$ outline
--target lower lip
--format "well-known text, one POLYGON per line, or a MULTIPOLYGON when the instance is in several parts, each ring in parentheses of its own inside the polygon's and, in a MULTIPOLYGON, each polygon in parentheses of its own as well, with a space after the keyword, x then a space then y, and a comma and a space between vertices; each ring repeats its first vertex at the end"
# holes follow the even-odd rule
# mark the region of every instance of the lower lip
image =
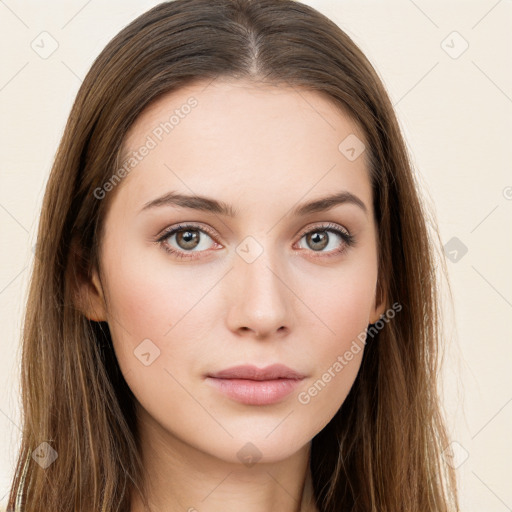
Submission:
POLYGON ((298 386, 302 379, 280 379, 263 381, 259 381, 243 379, 227 379, 207 377, 206 381, 208 382, 230 398, 241 403, 249 405, 265 405, 277 403, 288 395, 298 386))

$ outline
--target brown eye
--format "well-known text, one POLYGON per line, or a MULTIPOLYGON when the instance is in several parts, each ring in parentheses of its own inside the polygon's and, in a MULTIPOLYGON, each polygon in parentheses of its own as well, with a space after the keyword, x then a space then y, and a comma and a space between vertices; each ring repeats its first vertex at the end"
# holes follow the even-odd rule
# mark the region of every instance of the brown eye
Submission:
POLYGON ((179 258, 195 258, 199 253, 206 252, 216 243, 208 245, 208 240, 213 241, 212 237, 205 228, 200 228, 194 225, 179 225, 169 229, 156 241, 163 246, 165 251, 179 258))
POLYGON ((185 230, 176 231, 176 242, 182 249, 187 250, 193 249, 197 247, 200 241, 199 230, 194 230, 189 229, 185 230))
POLYGON ((355 236, 335 225, 330 223, 330 224, 318 227, 303 233, 301 239, 305 239, 305 248, 303 245, 301 248, 309 249, 312 253, 318 253, 315 257, 319 257, 326 256, 326 257, 338 255, 345 252, 351 246, 355 245, 355 236))
POLYGON ((328 244, 329 240, 329 236, 326 231, 315 231, 306 235, 306 240, 309 247, 314 250, 323 250, 328 244))

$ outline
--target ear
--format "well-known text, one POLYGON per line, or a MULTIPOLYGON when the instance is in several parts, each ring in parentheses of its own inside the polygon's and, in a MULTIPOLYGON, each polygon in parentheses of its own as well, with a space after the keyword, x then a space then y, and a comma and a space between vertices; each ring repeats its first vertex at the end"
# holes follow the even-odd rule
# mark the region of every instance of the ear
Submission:
POLYGON ((83 263, 80 252, 75 244, 74 245, 72 252, 78 270, 76 277, 75 300, 77 308, 90 320, 98 322, 103 321, 107 321, 107 312, 103 287, 102 287, 98 272, 96 268, 92 269, 90 273, 88 268, 83 263))
POLYGON ((84 315, 90 320, 98 322, 103 321, 107 321, 106 308, 103 289, 97 272, 95 268, 89 281, 85 279, 79 283, 79 306, 84 315))
POLYGON ((387 298, 382 288, 380 279, 376 287, 376 291, 371 311, 370 312, 370 323, 374 324, 379 320, 386 310, 387 298))

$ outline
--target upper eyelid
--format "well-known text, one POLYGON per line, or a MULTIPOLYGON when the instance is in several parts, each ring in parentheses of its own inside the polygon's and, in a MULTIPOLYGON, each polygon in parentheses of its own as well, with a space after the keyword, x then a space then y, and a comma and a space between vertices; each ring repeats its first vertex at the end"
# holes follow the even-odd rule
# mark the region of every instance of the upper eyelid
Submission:
POLYGON ((207 228, 203 225, 197 225, 193 223, 180 223, 177 225, 169 226, 162 231, 158 238, 166 238, 170 236, 176 232, 189 228, 196 229, 205 233, 210 236, 214 236, 214 230, 211 228, 207 228))
POLYGON ((323 223, 321 222, 308 227, 298 231, 297 235, 298 234, 302 236, 307 233, 316 229, 329 231, 334 229, 345 232, 349 235, 351 234, 350 230, 339 224, 327 221, 323 223))
MULTIPOLYGON (((196 224, 192 222, 183 222, 176 225, 169 226, 162 231, 160 236, 170 236, 171 233, 189 228, 196 229, 200 231, 204 231, 206 234, 214 236, 217 232, 213 228, 209 228, 202 224, 196 224)), ((337 223, 330 221, 325 221, 323 222, 319 221, 319 222, 307 227, 303 228, 296 233, 296 236, 300 234, 302 236, 315 229, 322 229, 326 230, 333 229, 338 229, 345 232, 350 235, 351 231, 347 228, 337 223)))
MULTIPOLYGON (((181 230, 185 230, 188 228, 196 229, 208 235, 216 244, 220 243, 214 239, 217 238, 215 230, 202 224, 197 224, 193 222, 183 222, 165 228, 157 238, 160 241, 164 241, 168 238, 181 230)), ((339 224, 329 221, 320 221, 317 223, 313 223, 313 225, 305 227, 294 234, 300 238, 313 231, 318 230, 332 231, 335 230, 345 233, 349 237, 353 237, 353 235, 349 229, 339 224)))

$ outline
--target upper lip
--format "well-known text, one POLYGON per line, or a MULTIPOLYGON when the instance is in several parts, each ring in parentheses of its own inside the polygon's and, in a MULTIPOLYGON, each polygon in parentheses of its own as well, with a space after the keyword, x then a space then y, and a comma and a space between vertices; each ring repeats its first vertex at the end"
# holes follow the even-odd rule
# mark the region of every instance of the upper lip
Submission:
POLYGON ((285 378, 290 379, 304 379, 304 375, 282 364, 274 364, 263 368, 258 368, 252 365, 245 365, 237 366, 225 369, 216 373, 208 374, 208 377, 230 379, 240 379, 255 380, 259 381, 281 379, 285 378))

